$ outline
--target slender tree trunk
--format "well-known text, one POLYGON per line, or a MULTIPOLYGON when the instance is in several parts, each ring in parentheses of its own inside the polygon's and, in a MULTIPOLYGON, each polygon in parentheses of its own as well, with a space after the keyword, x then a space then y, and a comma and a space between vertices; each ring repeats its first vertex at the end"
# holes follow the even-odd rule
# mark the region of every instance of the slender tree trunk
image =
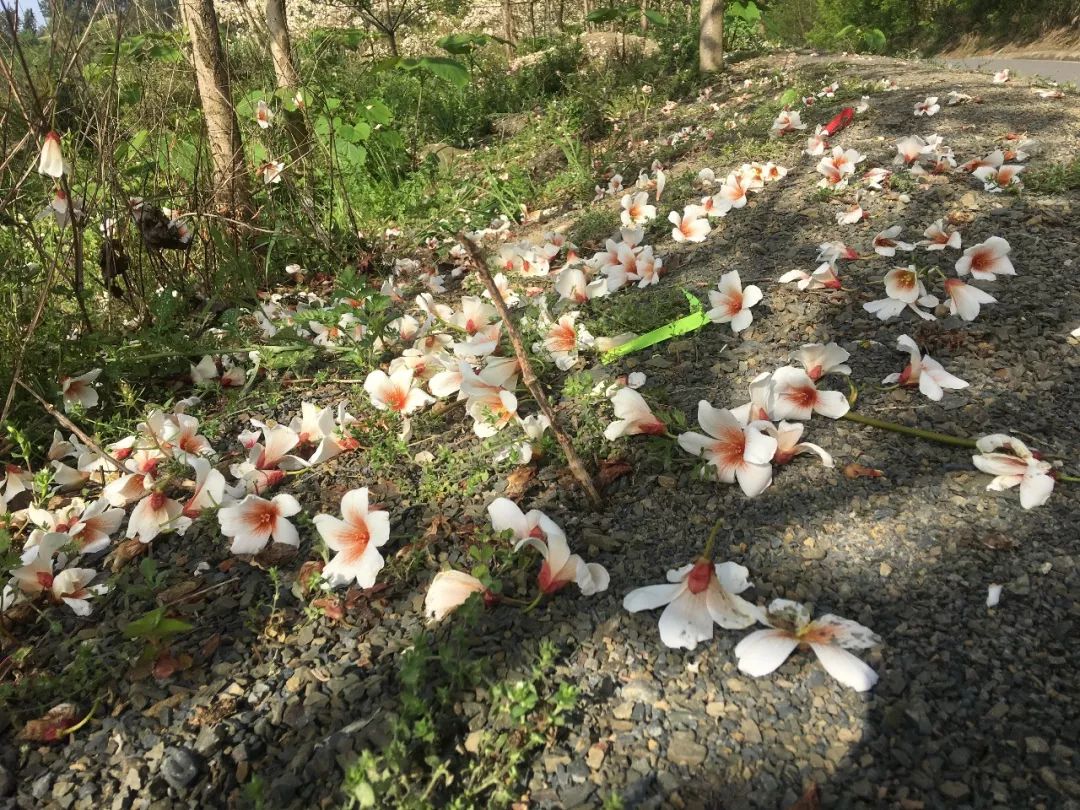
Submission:
POLYGON ((515 42, 513 12, 512 0, 501 0, 501 4, 503 21, 503 36, 509 44, 507 46, 508 57, 512 56, 513 52, 513 43, 515 42))
POLYGON ((647 7, 647 0, 641 0, 640 5, 640 9, 641 13, 640 18, 640 30, 643 37, 646 34, 648 29, 648 20, 645 14, 647 7))
POLYGON ((583 30, 587 32, 590 30, 590 24, 586 19, 592 10, 590 0, 583 0, 583 30))
MULTIPOLYGON (((300 87, 300 79, 292 54, 290 36, 287 23, 285 0, 267 0, 265 10, 267 27, 270 37, 270 49, 278 87, 287 89, 294 94, 300 87)), ((299 109, 293 111, 285 111, 283 115, 291 144, 291 154, 293 163, 301 162, 307 140, 307 130, 303 111, 299 109)))
POLYGON ((249 181, 239 126, 231 99, 229 80, 213 0, 181 0, 181 10, 192 45, 192 54, 199 94, 206 124, 214 171, 214 201, 219 212, 239 220, 246 220, 252 212, 249 181))
POLYGON ((703 73, 713 73, 722 71, 724 67, 723 40, 723 26, 724 4, 723 0, 700 0, 699 70, 703 73))

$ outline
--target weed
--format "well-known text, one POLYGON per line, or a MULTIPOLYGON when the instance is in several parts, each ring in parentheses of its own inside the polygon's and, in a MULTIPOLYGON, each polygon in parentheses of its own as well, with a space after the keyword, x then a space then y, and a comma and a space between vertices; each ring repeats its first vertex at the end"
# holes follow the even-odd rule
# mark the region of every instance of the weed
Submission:
POLYGON ((1026 189, 1033 192, 1051 194, 1059 194, 1080 189, 1080 156, 1068 162, 1052 164, 1034 170, 1024 175, 1024 185, 1026 189))

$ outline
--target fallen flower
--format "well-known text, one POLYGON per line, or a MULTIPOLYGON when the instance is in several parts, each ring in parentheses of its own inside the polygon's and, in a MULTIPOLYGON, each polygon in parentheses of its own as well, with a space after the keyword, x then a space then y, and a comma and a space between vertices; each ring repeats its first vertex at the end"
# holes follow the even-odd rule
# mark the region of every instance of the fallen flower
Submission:
POLYGON ((770 629, 755 631, 740 641, 735 650, 738 669, 754 677, 770 674, 780 666, 798 646, 809 647, 828 672, 841 683, 858 691, 866 691, 877 682, 878 676, 874 670, 847 650, 868 648, 881 644, 880 638, 862 624, 830 614, 811 621, 808 609, 803 605, 787 599, 774 599, 761 619, 770 629))
POLYGON ((914 115, 917 117, 923 116, 928 117, 935 115, 940 109, 937 96, 929 96, 924 101, 918 102, 914 105, 914 115))
POLYGON ((836 391, 818 391, 814 381, 806 371, 792 366, 785 366, 775 371, 772 376, 773 382, 771 397, 770 412, 775 419, 809 420, 814 412, 836 420, 848 412, 850 405, 844 394, 836 391))
POLYGON ((816 381, 826 374, 835 373, 851 375, 851 367, 845 364, 850 357, 850 353, 834 342, 827 344, 805 344, 796 351, 791 353, 790 357, 804 367, 811 380, 816 381))
POLYGON ((640 587, 626 594, 623 601, 623 608, 632 613, 666 606, 659 620, 660 639, 666 647, 693 649, 701 642, 712 640, 714 623, 728 629, 741 629, 751 625, 761 617, 761 610, 738 595, 750 587, 747 568, 733 562, 715 563, 703 557, 695 562, 667 572, 667 583, 640 587))
POLYGON ((1055 482, 1050 464, 1040 459, 1019 440, 1004 434, 991 434, 977 440, 976 446, 980 453, 972 458, 975 467, 981 471, 995 476, 986 489, 1000 492, 1019 485, 1021 506, 1026 510, 1045 504, 1053 490, 1055 482), (1004 448, 1010 452, 998 452, 1004 448))
POLYGON ((674 210, 669 213, 668 220, 675 226, 672 231, 672 239, 676 242, 703 242, 711 231, 711 226, 705 214, 705 210, 701 205, 687 205, 682 214, 674 210))
POLYGON ((88 409, 97 405, 99 401, 99 396, 93 385, 101 373, 102 369, 94 369, 81 375, 73 377, 65 377, 60 380, 65 411, 70 413, 77 404, 84 409, 88 409))
POLYGON ((813 443, 799 441, 804 431, 804 425, 799 422, 780 421, 778 426, 773 426, 770 422, 765 431, 777 440, 777 448, 772 460, 777 466, 789 463, 794 457, 808 452, 818 455, 825 467, 832 468, 834 464, 831 455, 818 445, 813 443))
POLYGON ((539 510, 531 510, 527 515, 515 504, 507 498, 498 498, 489 505, 488 512, 495 532, 512 531, 516 551, 527 545, 539 551, 544 559, 538 578, 539 587, 544 594, 552 594, 571 582, 576 582, 583 595, 591 595, 607 590, 610 576, 604 567, 596 563, 585 563, 579 555, 570 553, 565 534, 557 524, 539 510))
POLYGON ((291 522, 286 519, 302 510, 299 503, 292 495, 281 493, 268 500, 251 493, 237 504, 219 510, 217 514, 222 534, 232 539, 230 553, 251 555, 259 553, 272 540, 293 546, 299 546, 299 534, 291 522))
POLYGON ((625 387, 616 392, 611 398, 616 418, 604 431, 605 438, 612 442, 621 436, 645 434, 650 435, 661 435, 667 432, 665 424, 656 418, 642 396, 630 387, 625 387))
POLYGON ((432 580, 425 595, 424 608, 425 616, 435 621, 439 621, 462 605, 473 593, 481 593, 487 598, 490 592, 480 580, 466 573, 454 570, 445 570, 438 572, 432 580))
POLYGON ((994 236, 981 243, 968 248, 954 266, 958 276, 972 275, 977 280, 995 281, 998 275, 1016 275, 1016 271, 1008 255, 1011 251, 1010 243, 1001 237, 994 236))
POLYGON ((369 588, 374 586, 378 574, 384 566, 384 559, 377 549, 389 542, 390 530, 389 512, 381 510, 372 510, 369 505, 369 492, 367 487, 351 490, 342 497, 341 506, 342 520, 328 514, 318 514, 313 518, 314 525, 329 548, 337 553, 323 569, 323 577, 334 587, 356 582, 361 588, 369 588))
POLYGON ((434 402, 434 398, 413 384, 413 373, 411 369, 404 367, 395 371, 389 376, 381 370, 377 369, 370 372, 365 379, 364 388, 371 399, 372 404, 379 410, 389 410, 405 416, 434 402))
POLYGON ((763 432, 764 424, 756 421, 744 426, 731 411, 712 407, 705 399, 698 404, 698 422, 707 435, 691 432, 682 433, 678 438, 679 447, 694 455, 701 456, 716 469, 719 480, 725 483, 738 483, 747 497, 754 497, 762 493, 772 482, 771 462, 776 450, 776 440, 763 432))
POLYGON ((924 230, 923 234, 927 239, 919 241, 918 245, 923 246, 929 251, 940 251, 946 248, 961 249, 961 233, 950 227, 946 227, 943 219, 938 219, 924 230))
POLYGON ((898 240, 897 238, 902 231, 902 226, 896 225, 885 229, 877 234, 874 238, 873 243, 874 251, 879 255, 886 257, 891 257, 895 256, 897 250, 909 251, 913 251, 915 247, 913 244, 898 240))
POLYGON ((949 298, 948 303, 951 314, 957 315, 965 321, 972 321, 979 315, 981 305, 997 303, 997 299, 986 292, 970 284, 967 284, 959 279, 951 278, 944 281, 944 289, 949 298))
POLYGON ((969 384, 946 371, 939 362, 927 355, 923 356, 914 340, 907 335, 901 335, 897 340, 898 349, 909 351, 910 359, 909 364, 901 372, 888 375, 883 381, 884 384, 898 384, 902 386, 918 386, 920 391, 931 400, 938 401, 942 399, 944 389, 955 390, 966 388, 969 384))
POLYGON ((623 196, 621 200, 621 206, 622 210, 620 215, 623 226, 629 228, 645 224, 656 218, 656 207, 648 203, 648 193, 643 191, 632 195, 628 194, 623 196))
POLYGON ((749 327, 753 320, 751 308, 762 300, 761 290, 755 284, 743 288, 738 271, 733 270, 723 274, 717 286, 717 290, 708 292, 712 309, 705 314, 714 323, 730 323, 733 332, 737 334, 749 327))

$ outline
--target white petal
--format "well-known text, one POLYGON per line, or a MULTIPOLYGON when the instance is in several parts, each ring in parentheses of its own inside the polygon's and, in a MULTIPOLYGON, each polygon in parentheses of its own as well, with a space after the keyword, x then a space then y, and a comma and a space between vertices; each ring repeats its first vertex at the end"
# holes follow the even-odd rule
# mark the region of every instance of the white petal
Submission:
POLYGON ((877 673, 868 665, 858 657, 846 650, 838 646, 829 644, 810 644, 811 647, 826 670, 831 675, 839 682, 857 691, 865 691, 871 688, 878 680, 877 673))
POLYGON ((685 586, 681 583, 673 584, 659 584, 638 588, 625 595, 623 602, 623 608, 631 613, 658 608, 671 602, 685 586))
POLYGON ((692 594, 689 590, 685 590, 669 604, 660 617, 659 628, 661 640, 667 647, 694 649, 699 642, 710 640, 713 635, 713 621, 706 604, 704 594, 692 594))
POLYGON ((753 632, 741 640, 734 650, 739 670, 754 677, 759 677, 772 673, 787 659, 799 643, 783 631, 772 629, 764 629, 753 632))
POLYGON ((525 516, 519 507, 507 498, 500 498, 489 504, 488 511, 491 520, 493 529, 497 532, 501 532, 511 528, 515 539, 520 540, 528 535, 529 530, 525 516))

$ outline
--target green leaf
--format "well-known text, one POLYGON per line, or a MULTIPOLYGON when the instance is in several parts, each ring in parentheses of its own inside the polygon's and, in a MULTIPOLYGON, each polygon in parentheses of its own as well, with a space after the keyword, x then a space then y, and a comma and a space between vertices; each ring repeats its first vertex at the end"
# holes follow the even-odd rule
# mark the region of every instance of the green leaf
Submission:
POLYGON ((585 17, 585 21, 591 23, 604 23, 617 21, 623 19, 623 13, 622 9, 612 7, 595 10, 585 17))
POLYGON ((349 168, 355 170, 361 168, 364 164, 366 160, 366 151, 363 147, 356 144, 345 141, 336 141, 335 146, 339 161, 343 166, 343 168, 349 168))
POLYGON ((800 97, 798 92, 795 88, 790 88, 781 95, 779 100, 782 105, 788 105, 799 101, 800 97))
POLYGON ((127 624, 124 628, 124 634, 133 639, 142 639, 153 642, 160 642, 173 636, 188 632, 194 629, 194 626, 181 620, 166 617, 165 612, 166 608, 162 606, 145 614, 138 619, 127 624))
POLYGON ((652 25, 659 27, 667 27, 669 24, 669 20, 663 14, 651 9, 647 9, 641 13, 652 25))
POLYGON ((461 63, 446 57, 424 56, 417 58, 404 58, 397 60, 396 67, 409 72, 424 70, 458 87, 465 87, 469 81, 469 74, 467 68, 461 63))
POLYGON ((365 105, 362 112, 372 124, 389 125, 394 115, 388 106, 377 100, 372 100, 365 105))
POLYGON ((683 292, 690 304, 691 314, 644 334, 603 354, 601 358, 603 363, 608 363, 616 359, 656 344, 674 337, 694 331, 710 323, 700 300, 684 289, 683 292))

